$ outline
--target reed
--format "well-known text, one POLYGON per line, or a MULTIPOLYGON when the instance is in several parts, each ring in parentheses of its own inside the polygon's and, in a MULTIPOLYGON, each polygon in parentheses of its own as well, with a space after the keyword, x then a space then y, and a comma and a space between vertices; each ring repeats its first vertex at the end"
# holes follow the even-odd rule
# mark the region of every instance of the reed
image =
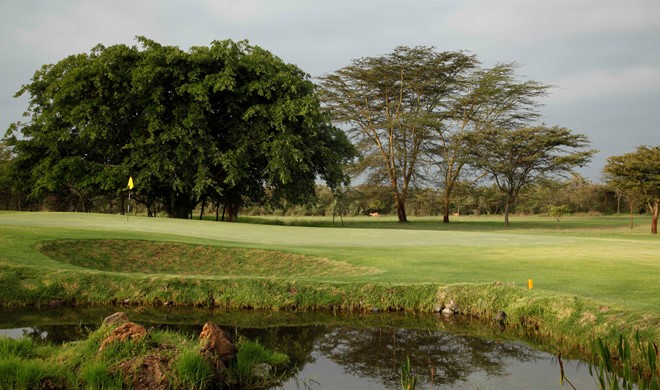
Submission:
POLYGON ((592 346, 592 358, 589 370, 590 374, 595 378, 600 389, 607 390, 631 390, 635 389, 642 390, 658 390, 660 383, 660 369, 657 362, 659 353, 657 344, 653 342, 643 342, 640 335, 637 331, 632 342, 621 334, 617 343, 611 346, 599 337, 594 339, 592 346))

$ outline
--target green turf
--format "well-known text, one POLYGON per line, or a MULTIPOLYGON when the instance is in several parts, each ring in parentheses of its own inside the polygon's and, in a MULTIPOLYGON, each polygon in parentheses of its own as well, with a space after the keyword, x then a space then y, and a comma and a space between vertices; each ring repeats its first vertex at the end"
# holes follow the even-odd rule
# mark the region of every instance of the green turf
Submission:
MULTIPOLYGON (((221 223, 206 221, 72 213, 21 213, 1 212, 0 217, 0 263, 36 265, 64 269, 76 269, 74 265, 52 259, 37 250, 38 243, 46 241, 65 239, 136 239, 273 250, 314 256, 379 272, 314 272, 314 266, 304 272, 271 276, 301 280, 344 282, 375 282, 405 284, 433 283, 438 284, 499 282, 522 287, 532 278, 536 290, 571 294, 594 299, 607 306, 626 308, 644 315, 660 317, 660 238, 648 234, 642 218, 638 218, 636 230, 630 231, 628 217, 565 217, 558 227, 553 218, 533 217, 512 217, 513 228, 504 230, 499 217, 462 217, 445 226, 436 219, 419 219, 402 226, 390 218, 370 219, 343 219, 346 227, 342 228, 337 218, 333 229, 330 218, 270 218, 267 222, 276 224, 221 223)), ((199 276, 206 278, 222 277, 222 270, 199 276)), ((250 276, 250 271, 240 270, 246 276, 250 276)))

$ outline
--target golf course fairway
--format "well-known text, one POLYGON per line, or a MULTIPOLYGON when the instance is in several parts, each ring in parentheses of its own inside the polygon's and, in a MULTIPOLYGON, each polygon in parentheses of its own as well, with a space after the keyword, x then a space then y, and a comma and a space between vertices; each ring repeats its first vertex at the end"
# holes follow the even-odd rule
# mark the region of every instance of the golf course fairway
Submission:
POLYGON ((660 321, 660 239, 639 230, 628 232, 626 217, 574 217, 563 220, 560 228, 549 218, 530 217, 519 221, 520 228, 508 229, 494 227, 495 219, 470 219, 447 225, 425 219, 400 226, 388 220, 347 219, 346 227, 329 225, 327 217, 318 227, 297 226, 294 220, 281 219, 278 224, 233 223, 99 214, 0 212, 0 302, 4 307, 50 304, 54 301, 67 305, 100 305, 111 304, 199 306, 277 310, 333 310, 434 312, 455 303, 457 314, 489 319, 505 311, 508 325, 567 346, 584 348, 594 335, 611 340, 640 331, 647 340, 658 340, 660 321), (531 278, 533 289, 527 287, 531 278))

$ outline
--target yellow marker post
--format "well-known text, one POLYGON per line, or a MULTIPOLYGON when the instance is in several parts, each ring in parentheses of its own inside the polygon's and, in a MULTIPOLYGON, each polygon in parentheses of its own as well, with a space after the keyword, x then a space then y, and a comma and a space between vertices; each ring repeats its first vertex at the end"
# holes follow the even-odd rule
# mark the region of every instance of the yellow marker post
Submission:
POLYGON ((532 279, 528 279, 528 289, 531 289, 529 290, 533 289, 533 281, 532 279))
POLYGON ((127 212, 126 217, 127 215, 127 222, 129 217, 130 211, 130 205, 131 195, 131 191, 134 187, 132 176, 129 176, 129 178, 127 186, 129 188, 128 199, 127 212))

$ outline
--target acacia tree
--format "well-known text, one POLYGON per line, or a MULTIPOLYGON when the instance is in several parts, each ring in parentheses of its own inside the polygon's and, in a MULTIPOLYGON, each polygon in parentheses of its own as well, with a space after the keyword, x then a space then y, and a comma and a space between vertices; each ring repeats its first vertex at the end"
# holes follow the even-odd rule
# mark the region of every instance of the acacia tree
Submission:
POLYGON ((429 157, 438 170, 443 194, 443 222, 448 223, 452 194, 469 159, 469 144, 465 139, 470 135, 492 127, 507 128, 521 127, 540 117, 537 109, 540 104, 536 99, 545 95, 550 86, 532 80, 518 81, 515 74, 518 65, 511 63, 503 63, 488 69, 476 69, 468 74, 452 99, 451 109, 443 122, 436 129, 437 135, 431 144, 429 157))
POLYGON ((390 54, 353 60, 352 64, 321 78, 321 92, 322 100, 332 114, 335 121, 348 127, 348 134, 361 154, 363 168, 373 183, 387 182, 393 195, 399 222, 407 222, 405 205, 412 179, 419 173, 420 157, 424 152, 424 146, 447 115, 452 98, 460 87, 463 75, 478 64, 475 57, 461 52, 437 52, 431 47, 398 47, 390 54))
POLYGON ((589 140, 585 135, 572 133, 568 128, 538 126, 511 129, 503 128, 490 128, 479 133, 473 133, 468 137, 469 149, 471 164, 487 173, 505 197, 504 213, 505 225, 509 226, 509 214, 521 190, 530 184, 540 179, 571 172, 573 168, 587 165, 595 151, 582 149, 589 146, 589 140))
MULTIPOLYGON (((651 234, 657 234, 657 227, 660 204, 660 146, 639 146, 635 152, 629 153, 622 155, 609 157, 607 162, 603 170, 609 184, 623 193, 632 194, 638 193, 645 200, 652 215, 651 234)), ((629 203, 631 204, 634 196, 630 196, 629 203)))

